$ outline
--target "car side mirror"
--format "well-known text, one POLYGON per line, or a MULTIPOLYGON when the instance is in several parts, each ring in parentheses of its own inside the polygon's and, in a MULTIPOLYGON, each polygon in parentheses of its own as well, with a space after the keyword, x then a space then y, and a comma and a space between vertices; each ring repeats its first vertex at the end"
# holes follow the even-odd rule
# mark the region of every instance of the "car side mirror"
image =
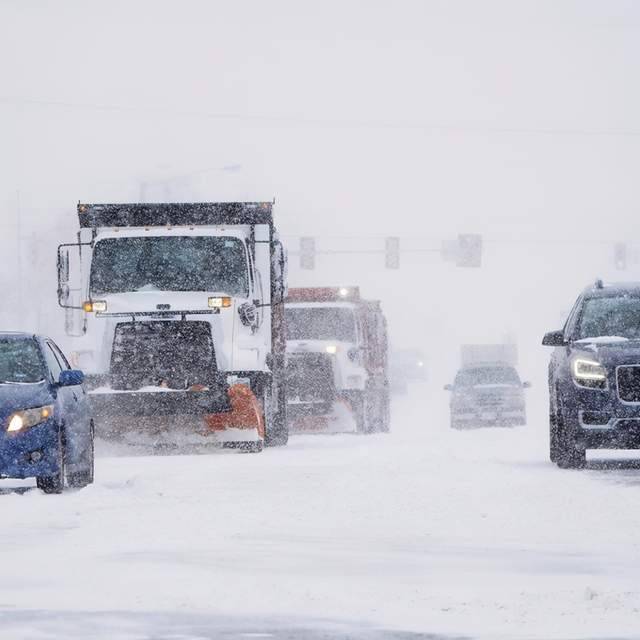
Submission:
POLYGON ((448 384, 444 385, 444 390, 447 391, 452 391, 453 389, 453 385, 451 384, 448 384))
POLYGON ((528 389, 532 387, 532 386, 531 382, 527 381, 526 381, 522 383, 522 387, 525 389, 528 389))
POLYGON ((557 347, 566 345, 566 341, 562 330, 559 330, 546 333, 543 339, 542 344, 544 346, 548 346, 557 347))
POLYGON ((84 381, 84 373, 79 370, 64 370, 60 373, 59 380, 59 386, 63 387, 70 386, 76 386, 81 385, 84 381))

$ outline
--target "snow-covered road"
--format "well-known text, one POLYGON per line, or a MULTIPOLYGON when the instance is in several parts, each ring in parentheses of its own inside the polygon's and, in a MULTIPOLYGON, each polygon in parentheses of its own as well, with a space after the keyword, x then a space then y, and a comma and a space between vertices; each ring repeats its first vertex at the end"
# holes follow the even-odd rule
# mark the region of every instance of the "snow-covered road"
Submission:
POLYGON ((37 491, 15 492, 11 481, 0 482, 0 639, 30 638, 107 639, 249 637, 428 637, 391 634, 391 630, 440 634, 444 637, 520 638, 636 638, 640 634, 640 471, 636 461, 612 469, 599 462, 580 472, 558 470, 546 460, 546 425, 539 415, 524 429, 451 432, 447 427, 444 399, 435 390, 426 398, 435 409, 429 420, 416 406, 425 389, 415 387, 410 395, 395 400, 392 434, 361 437, 352 434, 295 436, 288 447, 253 455, 103 457, 98 460, 96 485, 82 491, 49 497, 37 491))

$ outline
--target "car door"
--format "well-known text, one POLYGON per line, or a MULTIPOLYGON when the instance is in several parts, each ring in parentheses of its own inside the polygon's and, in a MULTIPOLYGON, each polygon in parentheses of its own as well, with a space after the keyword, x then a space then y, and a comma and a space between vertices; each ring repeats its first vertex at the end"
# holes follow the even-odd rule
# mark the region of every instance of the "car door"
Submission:
POLYGON ((50 384, 54 387, 56 399, 55 413, 57 416, 57 422, 66 424, 69 420, 73 411, 73 401, 70 390, 67 388, 58 386, 60 375, 62 371, 62 366, 53 351, 48 341, 44 340, 42 344, 42 350, 46 363, 49 374, 50 384))
MULTIPOLYGON (((83 448, 86 444, 87 438, 90 432, 90 414, 88 400, 83 385, 75 385, 62 388, 68 393, 69 415, 67 418, 67 428, 73 435, 81 440, 83 448)), ((70 370, 71 366, 59 347, 52 340, 48 340, 47 343, 53 354, 60 366, 61 370, 70 370)))

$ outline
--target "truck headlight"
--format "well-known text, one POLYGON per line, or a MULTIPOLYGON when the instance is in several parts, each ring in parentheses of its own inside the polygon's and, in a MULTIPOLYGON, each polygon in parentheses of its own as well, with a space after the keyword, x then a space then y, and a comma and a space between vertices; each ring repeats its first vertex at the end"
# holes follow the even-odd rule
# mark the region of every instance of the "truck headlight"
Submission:
POLYGON ((221 297, 208 297, 208 304, 209 308, 217 309, 226 308, 230 308, 232 300, 230 296, 223 296, 221 297))
POLYGON ((576 358, 572 364, 572 371, 575 381, 582 386, 601 388, 605 386, 607 377, 605 368, 599 362, 585 358, 576 358))
POLYGON ((96 301, 87 301, 83 303, 83 310, 88 313, 94 312, 98 312, 103 313, 107 311, 107 302, 102 300, 98 300, 96 301))
POLYGON ((328 354, 334 355, 337 353, 337 349, 338 350, 336 345, 327 345, 325 349, 328 354))
POLYGON ((44 406, 16 412, 10 417, 7 428, 7 432, 18 432, 40 424, 53 416, 54 408, 52 404, 44 406))

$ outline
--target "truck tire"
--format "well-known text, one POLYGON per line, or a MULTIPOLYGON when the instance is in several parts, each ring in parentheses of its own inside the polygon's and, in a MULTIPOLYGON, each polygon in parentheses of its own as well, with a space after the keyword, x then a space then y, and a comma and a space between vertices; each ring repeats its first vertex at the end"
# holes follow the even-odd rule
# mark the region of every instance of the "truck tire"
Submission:
POLYGON ((376 428, 375 420, 372 413, 375 409, 375 402, 370 388, 363 391, 354 393, 351 399, 351 404, 353 413, 356 423, 356 431, 360 434, 370 434, 374 432, 376 428))
MULTIPOLYGON (((277 410, 265 413, 265 446, 269 447, 282 446, 287 445, 289 437, 289 431, 286 413, 286 389, 284 385, 280 385, 275 389, 278 396, 277 401, 277 410), (270 417, 267 419, 267 413, 270 417)), ((269 393, 272 385, 268 385, 269 393)))
POLYGON ((370 415, 370 420, 372 424, 371 432, 382 433, 388 433, 390 424, 390 406, 389 391, 387 386, 384 386, 369 390, 369 395, 371 402, 372 409, 370 415))
POLYGON ((390 431, 391 416, 390 413, 390 394, 388 384, 384 389, 382 393, 382 417, 379 431, 383 433, 389 433, 390 431))

